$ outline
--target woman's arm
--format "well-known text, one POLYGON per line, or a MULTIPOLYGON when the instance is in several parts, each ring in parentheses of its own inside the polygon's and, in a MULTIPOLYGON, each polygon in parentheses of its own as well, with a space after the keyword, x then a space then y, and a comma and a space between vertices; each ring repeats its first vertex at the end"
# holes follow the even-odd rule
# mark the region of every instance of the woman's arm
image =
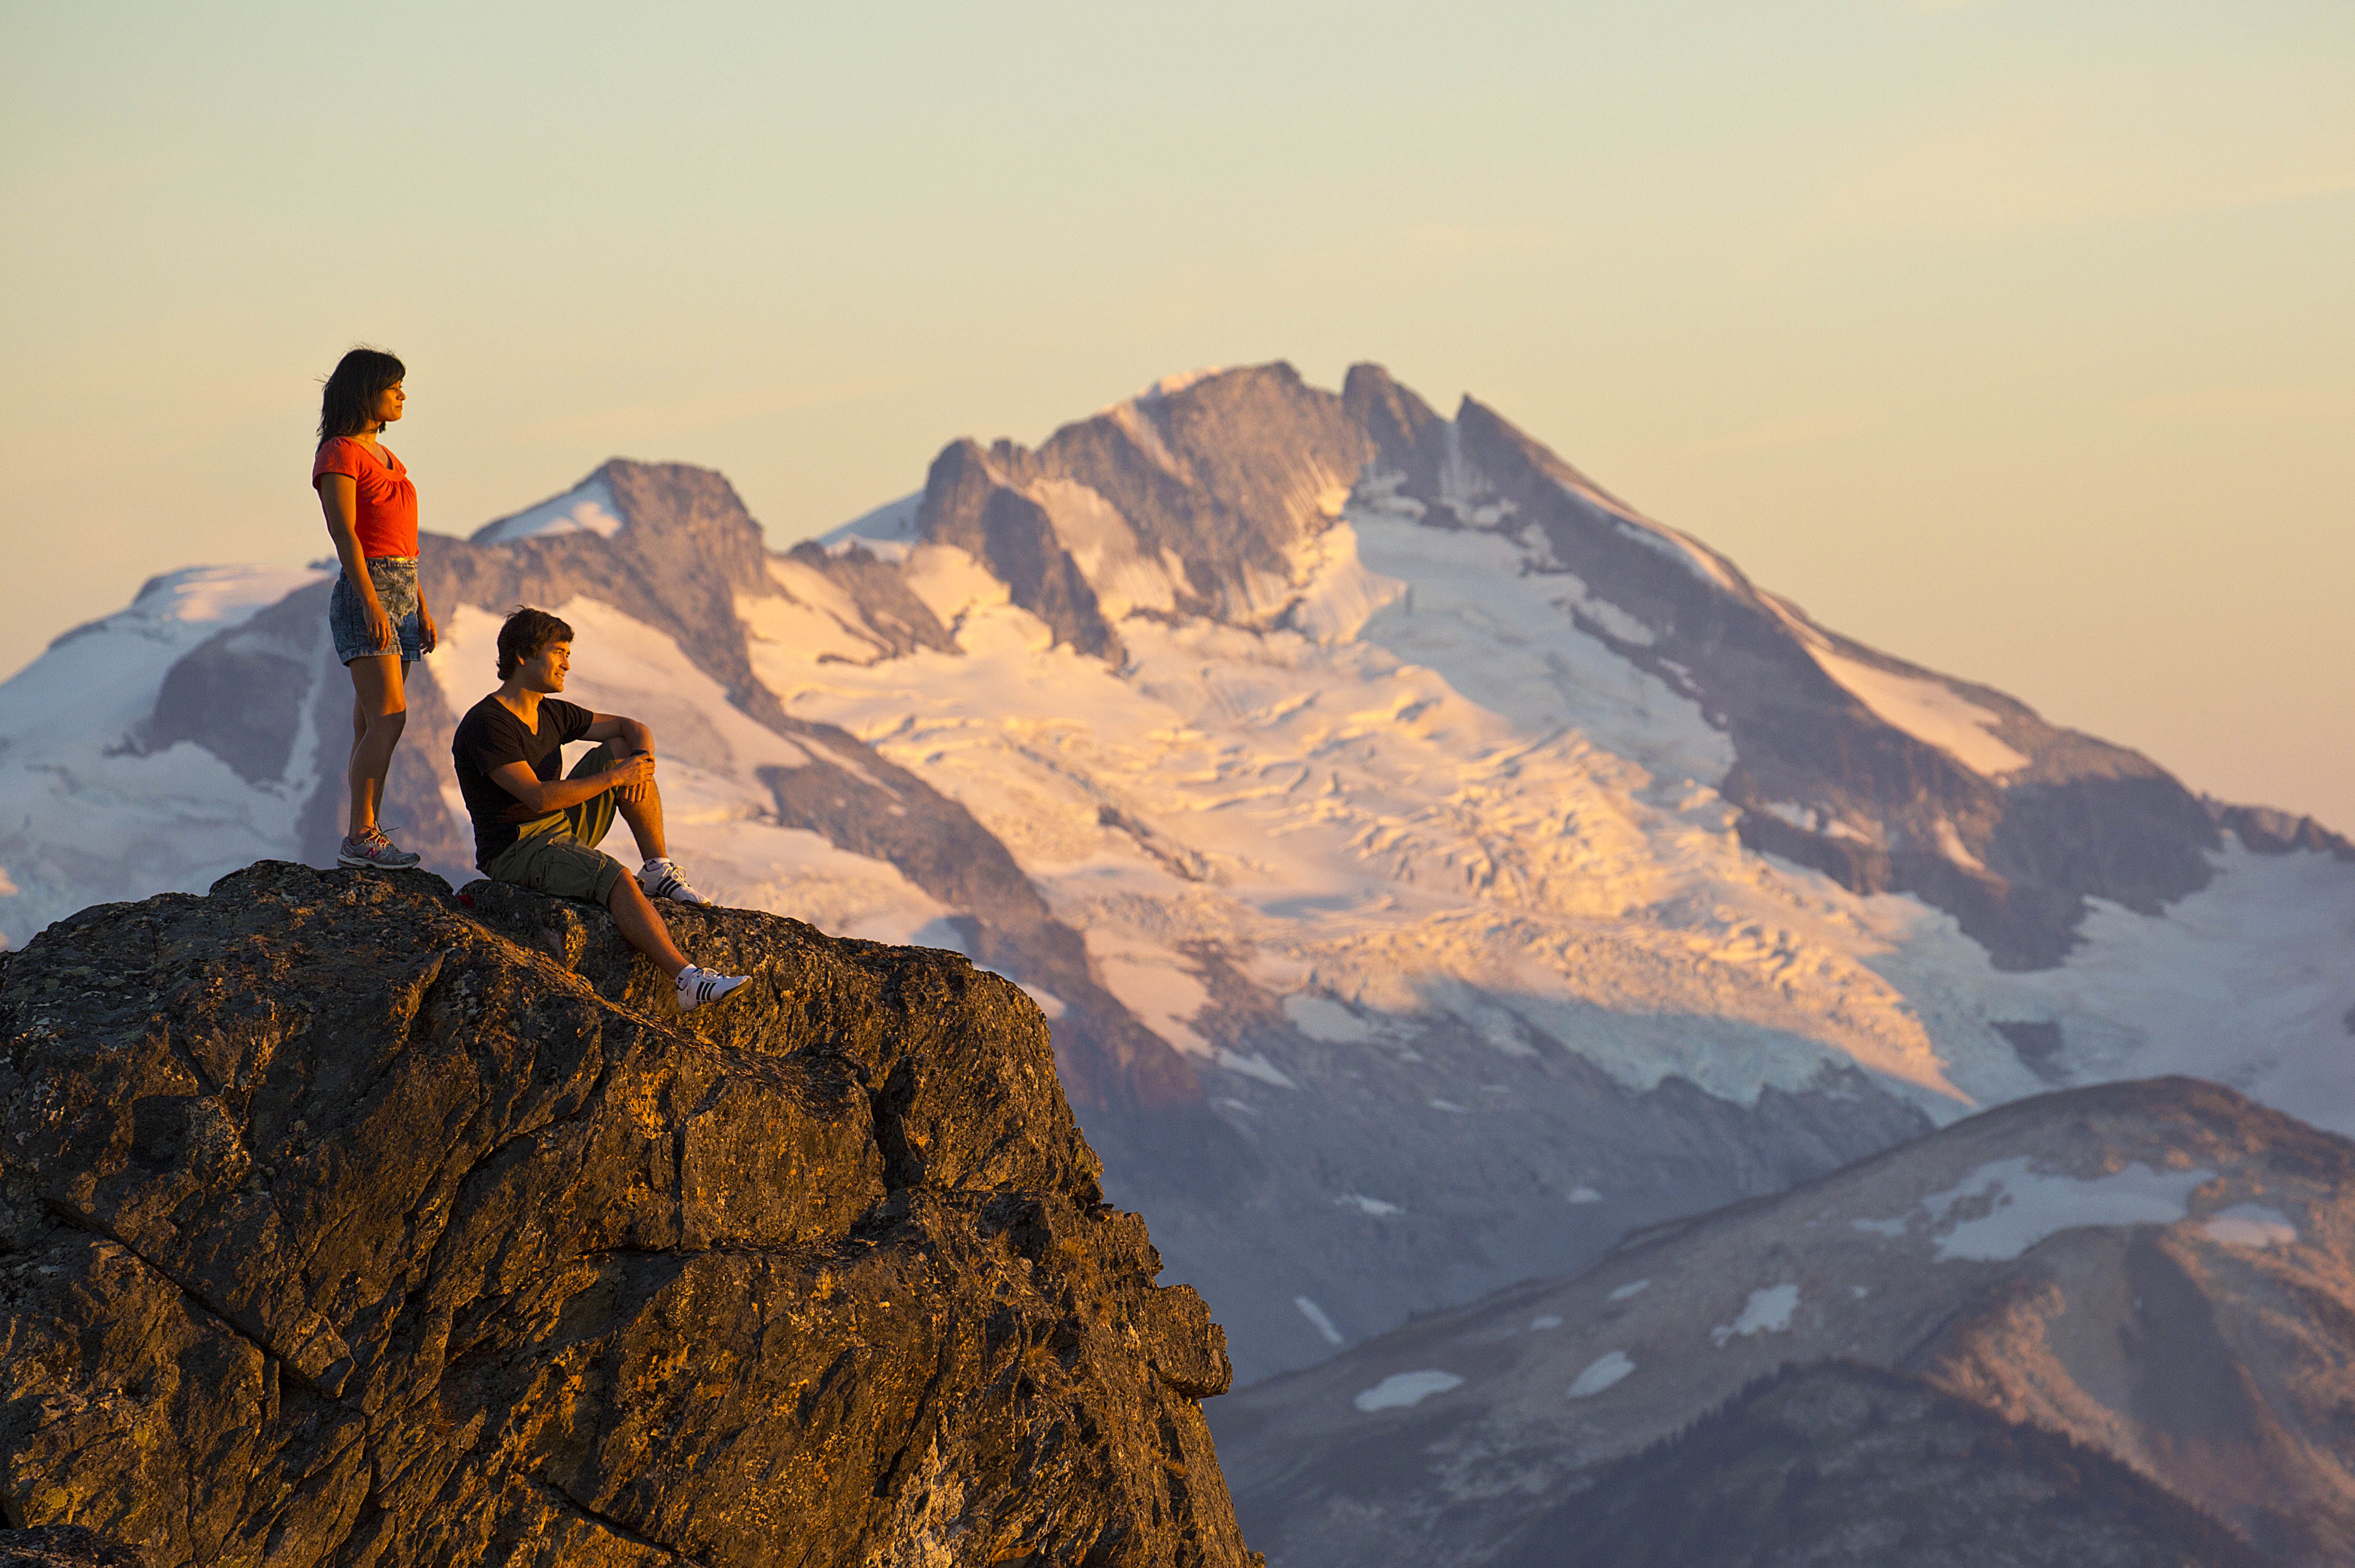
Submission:
POLYGON ((326 525, 346 577, 361 598, 375 646, 380 647, 391 642, 393 634, 389 620, 378 599, 357 532, 357 485, 353 477, 336 473, 320 475, 317 485, 326 525))

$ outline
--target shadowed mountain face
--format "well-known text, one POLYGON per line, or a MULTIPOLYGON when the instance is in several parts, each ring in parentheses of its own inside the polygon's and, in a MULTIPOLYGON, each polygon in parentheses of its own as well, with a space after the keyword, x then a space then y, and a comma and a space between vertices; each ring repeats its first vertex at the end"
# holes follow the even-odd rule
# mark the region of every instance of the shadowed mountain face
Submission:
MULTIPOLYGON (((655 726, 673 848, 706 891, 853 936, 954 949, 1023 985, 1049 1017, 1060 1073, 1123 1200, 1152 1211, 1174 1270, 1216 1299, 1246 1380, 1293 1366, 1519 1278, 1577 1270, 1631 1228, 1782 1189, 1982 1106, 2064 1084, 2182 1071, 2228 1079, 2335 1126, 2355 1128, 2339 1066, 2355 993, 2355 869, 2319 826, 2194 798, 2134 752, 2044 724, 2014 700, 1840 639, 1690 539, 1648 519, 1472 399, 1448 419, 1371 365, 1331 393, 1279 364, 1175 379, 1027 446, 952 443, 917 492, 823 539, 772 553, 725 478, 682 465, 610 462, 570 491, 459 539, 427 535, 421 572, 444 642, 413 674, 386 817, 453 883, 474 874, 446 751, 456 719, 493 686, 497 620, 518 602, 554 609, 576 626, 570 699, 655 726)), ((15 942, 85 903, 198 886, 260 856, 329 859, 342 822, 350 691, 325 648, 324 574, 202 570, 156 580, 130 609, 66 638, 0 694, 0 922, 15 942)))
POLYGON ((2273 1562, 2223 1526, 2108 1455, 2032 1427, 2019 1426, 1920 1381, 1877 1370, 1828 1361, 1776 1374, 1659 1447, 1606 1468, 1496 1556, 1500 1568, 1978 1568, 1994 1562, 2030 1568, 2264 1568, 2273 1562))
POLYGON ((1229 1381, 1221 1338, 1193 1290, 1162 1287, 1142 1221, 1101 1203, 1096 1165, 1060 1093, 1039 1011, 1012 986, 946 953, 832 940, 798 923, 741 911, 678 911, 673 925, 691 955, 754 978, 722 1006, 679 1015, 665 976, 628 952, 603 912, 484 883, 471 912, 428 875, 330 872, 266 861, 213 890, 88 911, 0 963, 0 1524, 43 1530, 60 1561, 109 1562, 51 1527, 80 1524, 140 1549, 147 1563, 729 1565, 1040 1562, 1244 1566, 1242 1548, 1197 1403, 1229 1381))
POLYGON ((1245 1527, 1275 1564, 1983 1561, 2355 1563, 2355 1400, 2343 1328, 2355 1320, 2355 1147, 2214 1086, 2177 1079, 2056 1093, 1990 1112, 1776 1197, 1634 1236, 1578 1278, 1528 1284, 1363 1344, 1319 1368, 1262 1383, 1228 1403, 1215 1426, 1245 1527), (2009 1557, 2003 1532, 2044 1518, 2047 1543, 2009 1557), (2195 1528, 2194 1509, 2232 1528, 2238 1555, 2195 1528), (1753 1521, 1726 1541, 1701 1525, 1738 1516, 1753 1521), (1791 1363, 1815 1370, 1755 1389, 1753 1381, 1791 1363), (2115 1556, 2136 1541, 2188 1556, 2115 1556), (2082 1538, 2114 1554, 2069 1555, 2062 1543, 2082 1538), (1984 1513, 1974 1506, 2010 1492, 2016 1506, 1984 1513), (2068 1442, 2102 1456, 2098 1465, 2069 1459, 2068 1442))

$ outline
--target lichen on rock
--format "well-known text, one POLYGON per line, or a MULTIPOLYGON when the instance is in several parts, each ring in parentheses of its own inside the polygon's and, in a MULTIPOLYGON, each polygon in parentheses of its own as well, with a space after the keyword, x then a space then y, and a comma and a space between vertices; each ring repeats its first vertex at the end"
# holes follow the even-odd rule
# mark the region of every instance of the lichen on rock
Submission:
POLYGON ((193 895, 98 907, 54 925, 0 970, 0 1523, 89 1526, 164 1564, 1247 1563, 1198 1402, 1229 1382, 1222 1337, 1190 1287, 1163 1287, 1142 1220, 1102 1203, 1097 1166, 1058 1086, 1043 1019, 1020 989, 949 953, 831 939, 801 923, 748 912, 679 910, 671 923, 692 958, 755 977, 724 1005, 680 1017, 659 974, 630 955, 602 912, 485 884, 467 910, 425 875, 332 872, 264 861, 193 895))

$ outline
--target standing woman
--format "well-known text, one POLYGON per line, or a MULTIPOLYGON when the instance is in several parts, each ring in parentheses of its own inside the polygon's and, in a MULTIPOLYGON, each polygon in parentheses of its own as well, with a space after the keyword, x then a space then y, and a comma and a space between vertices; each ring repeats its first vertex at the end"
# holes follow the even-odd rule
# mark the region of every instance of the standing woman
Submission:
POLYGON ((355 690, 354 744, 349 759, 350 823, 337 859, 343 867, 395 869, 416 866, 421 856, 392 845, 377 822, 391 757, 405 725, 405 677, 410 665, 437 644, 438 630, 420 591, 417 570, 418 518, 416 491, 402 463, 378 440, 382 429, 403 415, 405 366, 389 353, 361 347, 347 352, 325 383, 313 480, 343 571, 331 593, 329 619, 336 652, 351 674, 355 690))

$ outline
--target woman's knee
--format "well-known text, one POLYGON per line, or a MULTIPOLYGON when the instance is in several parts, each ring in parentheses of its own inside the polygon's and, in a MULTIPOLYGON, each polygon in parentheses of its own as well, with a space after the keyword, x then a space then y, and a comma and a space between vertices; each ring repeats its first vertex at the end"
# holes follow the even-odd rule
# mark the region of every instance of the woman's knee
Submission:
POLYGON ((398 739, 405 728, 406 708, 398 708, 388 712, 372 715, 367 722, 370 735, 389 741, 398 739))

